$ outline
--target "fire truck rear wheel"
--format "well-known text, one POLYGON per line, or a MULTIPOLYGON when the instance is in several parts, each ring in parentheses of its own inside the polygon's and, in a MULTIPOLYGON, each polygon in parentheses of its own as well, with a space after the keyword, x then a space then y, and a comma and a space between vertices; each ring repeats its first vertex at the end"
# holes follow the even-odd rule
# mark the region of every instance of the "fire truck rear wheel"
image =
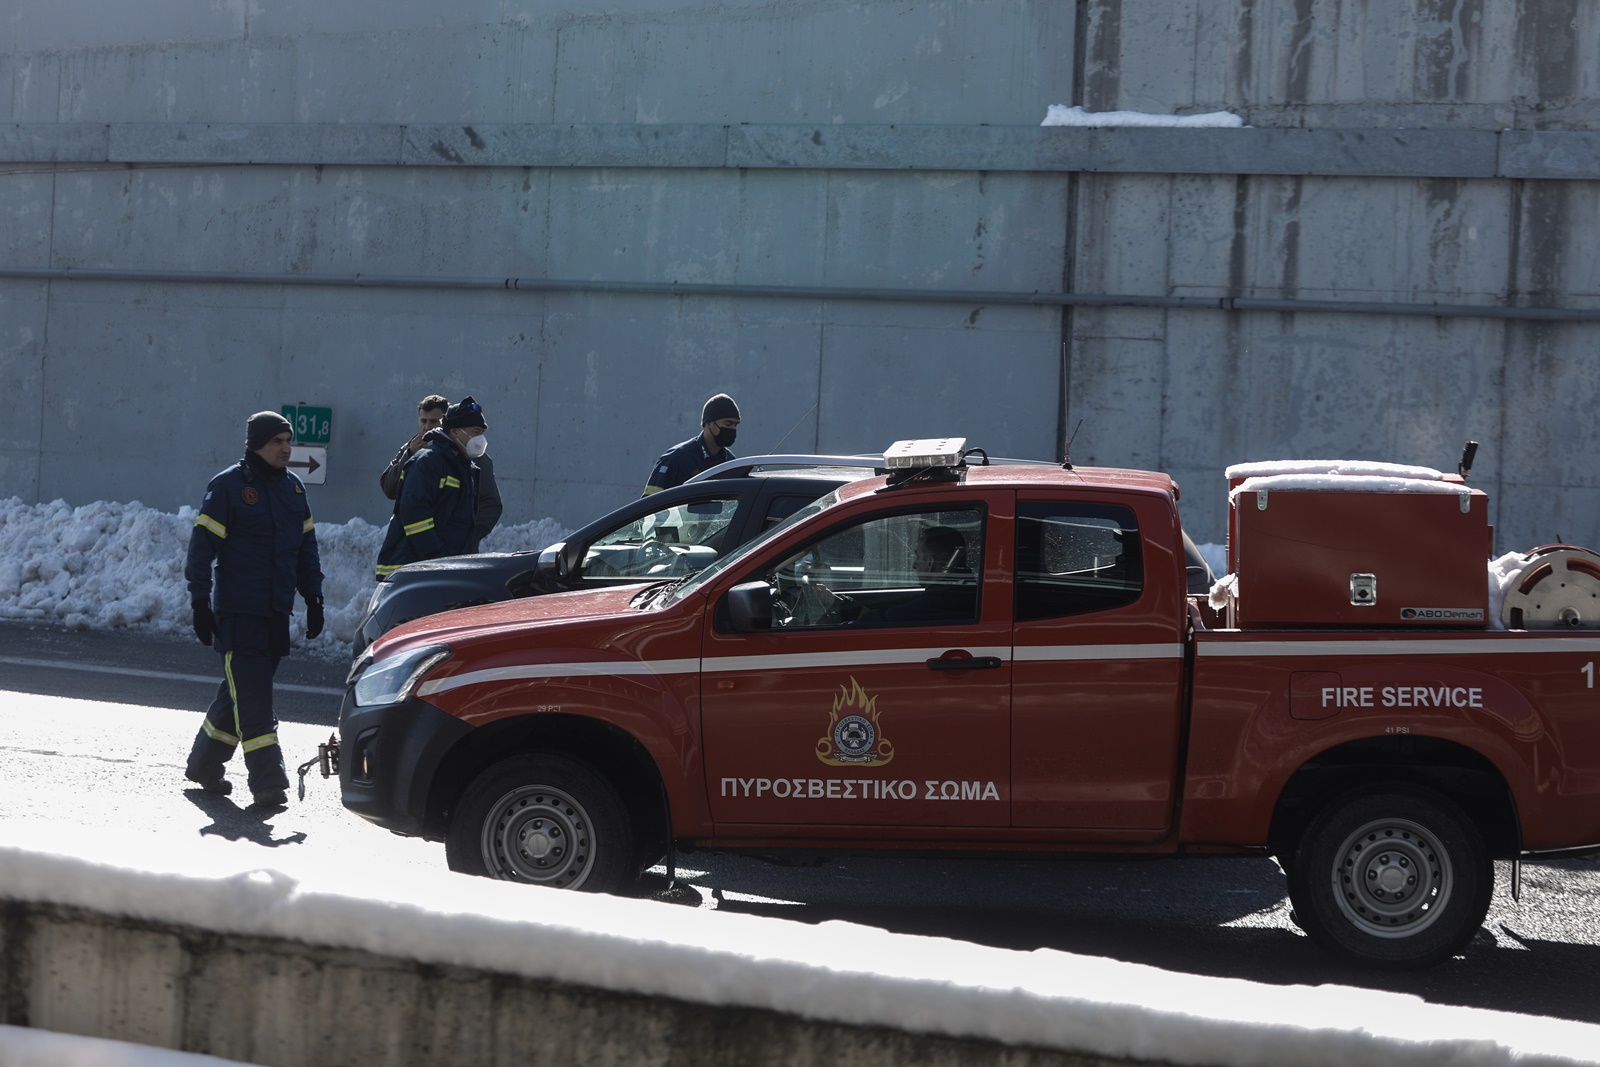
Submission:
POLYGON ((616 892, 626 887, 637 872, 633 868, 634 847, 630 821, 618 792, 603 775, 583 761, 562 754, 521 755, 490 766, 468 786, 450 820, 446 838, 447 862, 452 870, 511 881, 594 892, 616 892))
POLYGON ((1419 787, 1395 784, 1353 790, 1330 803, 1314 820, 1302 838, 1289 869, 1290 897, 1299 923, 1322 948, 1355 963, 1393 969, 1427 966, 1453 955, 1475 935, 1487 914, 1493 887, 1493 867, 1482 839, 1469 817, 1445 796, 1419 787))

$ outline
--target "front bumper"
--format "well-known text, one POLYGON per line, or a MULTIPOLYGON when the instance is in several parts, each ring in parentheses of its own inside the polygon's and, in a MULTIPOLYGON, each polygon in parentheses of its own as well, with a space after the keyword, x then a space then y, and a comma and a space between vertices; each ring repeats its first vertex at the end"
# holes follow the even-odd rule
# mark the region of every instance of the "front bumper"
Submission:
POLYGON ((409 836, 429 835, 428 798, 447 754, 473 728, 415 696, 397 704, 356 707, 352 687, 346 690, 340 714, 339 773, 343 806, 381 827, 409 836))

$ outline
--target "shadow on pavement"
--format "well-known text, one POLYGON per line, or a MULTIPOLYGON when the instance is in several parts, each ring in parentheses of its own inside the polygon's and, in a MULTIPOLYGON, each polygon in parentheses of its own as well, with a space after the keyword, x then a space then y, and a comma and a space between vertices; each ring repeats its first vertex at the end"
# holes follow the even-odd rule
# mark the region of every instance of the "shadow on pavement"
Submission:
POLYGON ((267 847, 304 843, 307 835, 301 830, 280 838, 273 836, 270 818, 282 812, 282 808, 262 809, 241 807, 230 799, 194 788, 184 790, 184 796, 213 821, 210 825, 200 828, 198 832, 201 836, 217 837, 232 841, 244 841, 267 847))
MULTIPOLYGON (((1594 976, 1600 973, 1600 946, 1524 938, 1501 909, 1458 956, 1426 970, 1385 972, 1343 963, 1320 950, 1291 920, 1283 878, 1275 864, 1265 859, 1170 859, 1157 862, 1090 859, 1059 861, 960 861, 848 858, 776 876, 749 858, 692 854, 680 858, 680 880, 698 888, 718 910, 818 924, 837 920, 905 934, 946 937, 1017 951, 1051 950, 1110 958, 1173 971, 1286 985, 1339 985, 1415 995, 1430 1002, 1600 1023, 1594 976)), ((640 892, 648 896, 666 886, 659 873, 647 875, 640 892)))

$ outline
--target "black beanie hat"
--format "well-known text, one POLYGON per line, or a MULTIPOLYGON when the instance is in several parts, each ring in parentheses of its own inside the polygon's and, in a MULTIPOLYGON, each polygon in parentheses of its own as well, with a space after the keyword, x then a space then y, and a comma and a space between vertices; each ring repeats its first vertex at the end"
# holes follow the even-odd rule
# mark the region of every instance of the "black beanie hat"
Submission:
POLYGON ((740 418, 739 408, 731 396, 724 393, 719 393, 707 400, 703 408, 701 421, 702 425, 725 418, 740 418))
POLYGON ((477 427, 486 428, 486 422, 480 405, 469 395, 447 409, 441 425, 444 430, 466 427, 477 427))
POLYGON ((263 411, 253 414, 247 421, 247 452, 256 452, 277 435, 285 432, 294 433, 290 421, 279 413, 271 411, 263 411))

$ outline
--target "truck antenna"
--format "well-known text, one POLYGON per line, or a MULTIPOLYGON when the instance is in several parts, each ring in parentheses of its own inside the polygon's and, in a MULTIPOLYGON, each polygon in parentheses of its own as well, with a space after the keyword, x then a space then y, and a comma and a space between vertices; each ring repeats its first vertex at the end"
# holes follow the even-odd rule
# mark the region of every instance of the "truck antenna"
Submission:
POLYGON ((1074 469, 1070 457, 1070 451, 1071 445, 1082 425, 1083 420, 1081 417, 1066 441, 1064 448, 1064 457, 1061 465, 1063 469, 1070 470, 1074 469))
POLYGON ((1469 473, 1473 464, 1478 446, 1478 442, 1470 440, 1465 444, 1458 467, 1458 474, 1465 480, 1469 473))

